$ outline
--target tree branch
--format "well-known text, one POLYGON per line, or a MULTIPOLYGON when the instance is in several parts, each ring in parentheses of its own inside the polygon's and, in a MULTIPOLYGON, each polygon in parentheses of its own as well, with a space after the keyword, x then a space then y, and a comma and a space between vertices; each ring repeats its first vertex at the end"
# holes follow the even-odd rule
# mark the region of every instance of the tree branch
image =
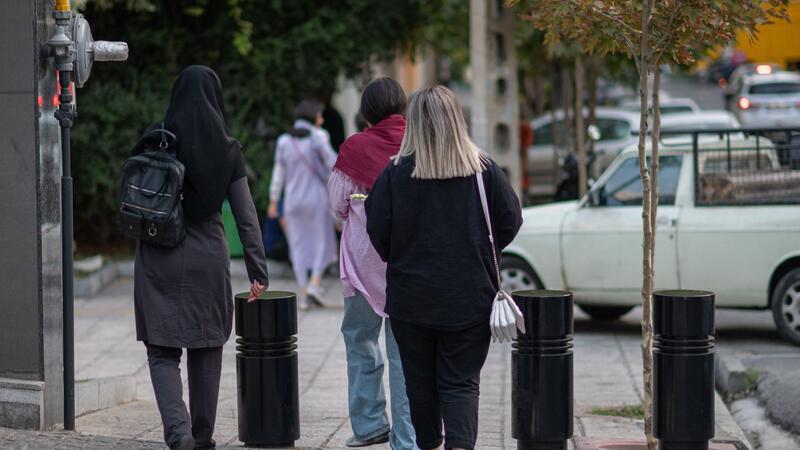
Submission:
MULTIPOLYGON (((640 34, 641 32, 637 30, 619 18, 607 13, 601 9, 595 7, 591 7, 592 11, 593 12, 610 20, 628 31, 634 35, 640 34)), ((630 38, 624 32, 620 35, 628 47, 635 60, 636 58, 636 48, 630 38)), ((583 6, 575 0, 569 0, 567 1, 577 8, 583 6)))
MULTIPOLYGON (((601 9, 596 7, 592 7, 592 11, 606 18, 611 20, 629 31, 634 35, 642 33, 638 30, 637 30, 628 24, 618 17, 612 15, 607 13, 601 9)), ((581 6, 576 0, 569 0, 572 4, 576 6, 581 6)))
POLYGON ((682 4, 682 0, 676 0, 675 7, 672 12, 668 21, 667 26, 664 30, 665 32, 653 48, 655 50, 658 52, 653 59, 657 64, 660 63, 660 59, 664 52, 668 43, 673 42, 676 35, 675 33, 671 32, 673 23, 682 4), (668 37, 672 37, 672 40, 667 40, 668 37))

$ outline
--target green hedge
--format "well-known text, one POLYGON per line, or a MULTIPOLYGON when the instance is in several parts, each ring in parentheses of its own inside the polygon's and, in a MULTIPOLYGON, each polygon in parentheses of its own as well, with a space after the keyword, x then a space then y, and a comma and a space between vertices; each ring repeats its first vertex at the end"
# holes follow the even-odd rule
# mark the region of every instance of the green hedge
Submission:
POLYGON ((232 132, 243 142, 249 167, 260 175, 252 187, 259 209, 265 209, 274 138, 289 124, 292 106, 300 99, 308 95, 323 96, 331 92, 340 73, 351 75, 363 74, 372 57, 390 58, 398 47, 417 43, 438 2, 420 0, 204 0, 88 0, 82 8, 97 38, 128 41, 131 55, 126 63, 96 64, 91 80, 77 94, 79 116, 73 129, 74 174, 76 194, 76 239, 87 247, 106 245, 119 241, 114 229, 116 184, 119 168, 144 127, 163 118, 172 82, 182 68, 191 64, 205 64, 216 70, 223 81, 229 124, 232 132))

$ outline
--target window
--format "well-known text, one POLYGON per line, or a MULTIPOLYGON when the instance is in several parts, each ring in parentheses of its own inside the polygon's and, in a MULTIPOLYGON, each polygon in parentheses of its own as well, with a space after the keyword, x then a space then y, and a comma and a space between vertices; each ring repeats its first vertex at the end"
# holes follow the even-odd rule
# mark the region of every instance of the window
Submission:
MULTIPOLYGON (((593 204, 600 206, 633 206, 642 205, 642 196, 643 191, 640 174, 639 161, 638 157, 633 157, 625 160, 610 177, 603 186, 593 193, 593 204)), ((659 205, 674 205, 682 161, 682 156, 671 155, 660 157, 659 186, 659 205)))
POLYGON ((495 33, 494 35, 496 56, 496 60, 497 64, 502 64, 506 62, 506 58, 505 37, 502 33, 495 33))
POLYGON ((596 125, 600 131, 600 141, 616 140, 630 138, 630 124, 626 121, 617 119, 599 118, 596 121, 596 125))
MULTIPOLYGON (((547 123, 535 129, 533 139, 533 145, 537 146, 544 145, 554 145, 553 128, 552 123, 547 123)), ((563 146, 566 138, 563 122, 556 122, 556 129, 559 135, 558 139, 559 145, 563 146)))
POLYGON ((504 153, 508 151, 510 147, 510 134, 509 127, 505 124, 501 123, 496 125, 494 132, 494 149, 500 153, 504 153))
MULTIPOLYGON (((670 106, 660 106, 659 109, 661 115, 666 115, 671 114, 693 112, 692 107, 685 105, 672 105, 670 106)), ((652 107, 651 112, 652 114, 652 107)))
POLYGON ((758 84, 750 86, 749 91, 750 94, 785 94, 800 93, 800 83, 794 82, 776 82, 772 83, 768 83, 758 84))

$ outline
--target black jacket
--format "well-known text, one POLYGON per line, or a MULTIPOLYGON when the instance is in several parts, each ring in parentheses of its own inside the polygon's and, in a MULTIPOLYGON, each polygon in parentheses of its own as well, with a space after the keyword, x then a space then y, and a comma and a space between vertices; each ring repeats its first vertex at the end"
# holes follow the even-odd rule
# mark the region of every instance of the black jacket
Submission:
MULTIPOLYGON (((371 242, 383 260, 387 262, 387 300, 385 311, 391 318, 439 329, 456 329, 488 321, 492 301, 498 289, 488 236, 475 177, 434 180, 411 179, 414 163, 414 158, 403 158, 398 166, 391 162, 376 181, 366 201, 367 229, 371 242)), ((498 253, 513 240, 522 224, 520 202, 503 172, 494 162, 490 162, 483 174, 498 253)))

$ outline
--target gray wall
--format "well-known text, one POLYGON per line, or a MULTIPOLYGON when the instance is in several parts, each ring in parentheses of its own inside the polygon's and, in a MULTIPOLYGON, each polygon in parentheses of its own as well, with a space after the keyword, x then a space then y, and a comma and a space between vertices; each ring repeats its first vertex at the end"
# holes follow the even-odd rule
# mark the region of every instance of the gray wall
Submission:
POLYGON ((39 428, 50 428, 63 422, 61 290, 60 211, 60 161, 57 124, 53 118, 52 96, 56 93, 53 72, 46 59, 40 59, 40 49, 49 36, 51 2, 47 0, 0 0, 0 61, 0 147, 0 312, 0 378, 44 382, 44 403, 39 428), (41 95, 43 106, 40 110, 36 102, 41 95))

